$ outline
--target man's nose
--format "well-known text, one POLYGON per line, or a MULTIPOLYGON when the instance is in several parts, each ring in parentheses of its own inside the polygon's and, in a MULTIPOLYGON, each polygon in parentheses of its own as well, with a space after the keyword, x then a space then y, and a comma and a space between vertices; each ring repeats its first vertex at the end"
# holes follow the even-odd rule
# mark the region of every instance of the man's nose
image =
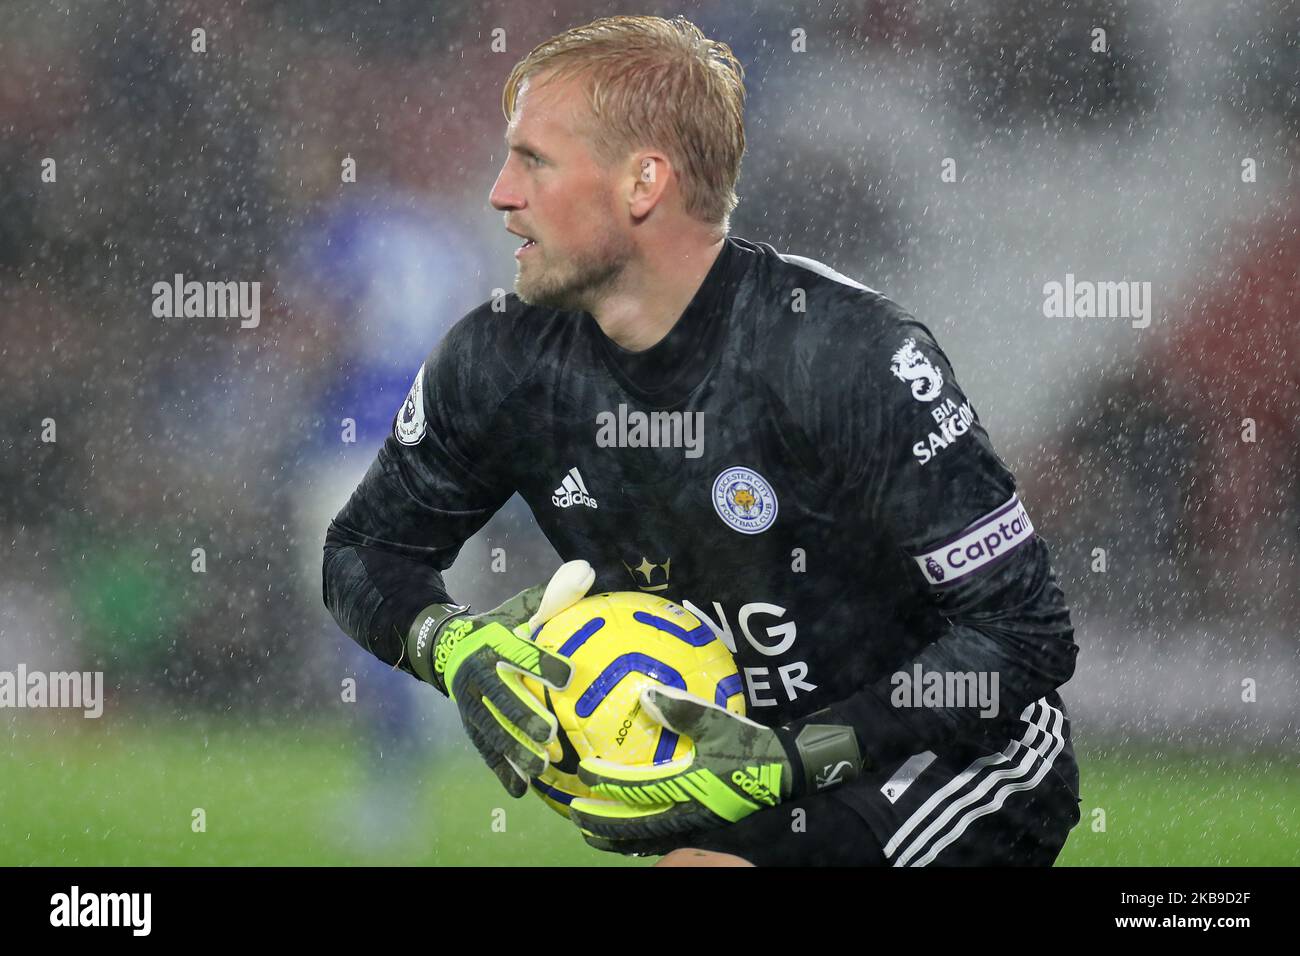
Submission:
POLYGON ((524 204, 521 196, 508 173, 509 164, 507 163, 500 172, 489 196, 489 201, 493 208, 499 211, 504 211, 522 208, 524 204))

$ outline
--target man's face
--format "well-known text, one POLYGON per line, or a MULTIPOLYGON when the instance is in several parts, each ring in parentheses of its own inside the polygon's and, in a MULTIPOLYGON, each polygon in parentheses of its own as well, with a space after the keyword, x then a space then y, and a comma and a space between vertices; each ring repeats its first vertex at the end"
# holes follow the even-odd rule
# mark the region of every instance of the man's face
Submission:
POLYGON ((562 310, 591 311, 603 292, 615 283, 635 252, 625 219, 628 211, 617 206, 615 171, 603 169, 594 158, 583 131, 583 121, 593 122, 577 81, 547 82, 527 81, 520 90, 506 136, 509 154, 489 197, 493 207, 506 213, 506 229, 531 240, 515 253, 519 265, 514 289, 523 302, 562 310))

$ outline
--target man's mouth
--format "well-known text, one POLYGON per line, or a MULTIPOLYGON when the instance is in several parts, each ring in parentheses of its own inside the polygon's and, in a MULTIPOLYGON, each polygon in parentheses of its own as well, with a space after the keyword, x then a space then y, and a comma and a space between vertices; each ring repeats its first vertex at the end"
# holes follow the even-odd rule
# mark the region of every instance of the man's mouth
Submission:
POLYGON ((526 253, 537 245, 536 240, 530 239, 525 239, 524 243, 516 250, 515 257, 518 258, 526 253))

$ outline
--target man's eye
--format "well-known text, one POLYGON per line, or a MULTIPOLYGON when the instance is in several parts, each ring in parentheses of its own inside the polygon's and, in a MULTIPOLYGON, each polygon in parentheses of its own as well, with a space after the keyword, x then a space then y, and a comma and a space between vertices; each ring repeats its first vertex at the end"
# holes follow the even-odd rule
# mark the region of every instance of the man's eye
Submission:
POLYGON ((527 154, 527 162, 533 166, 541 166, 542 162, 541 158, 535 154, 527 154))

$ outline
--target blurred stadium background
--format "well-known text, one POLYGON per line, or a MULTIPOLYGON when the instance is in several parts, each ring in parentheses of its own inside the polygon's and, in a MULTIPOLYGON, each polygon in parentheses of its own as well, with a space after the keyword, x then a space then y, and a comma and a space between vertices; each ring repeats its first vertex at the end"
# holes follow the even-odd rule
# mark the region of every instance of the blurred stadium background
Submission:
MULTIPOLYGON (((352 646, 320 603, 320 552, 325 526, 369 464, 422 357, 461 314, 513 281, 512 242, 486 198, 503 158, 500 87, 512 64, 553 33, 608 13, 683 14, 734 49, 748 71, 748 146, 732 233, 821 260, 900 301, 936 332, 1023 491, 1070 599, 1082 654, 1066 690, 1083 774, 1084 819, 1061 857, 1064 864, 1295 864, 1299 841, 1299 439, 1300 4, 1293 2, 903 2, 591 2, 129 2, 18 0, 0 10, 0 669, 104 670, 105 716, 0 709, 0 864, 632 863, 594 852, 536 800, 513 805, 463 741, 454 708, 352 646), (151 286, 179 272, 189 279, 262 281, 262 321, 153 318, 151 286), (1078 278, 1152 282, 1154 320, 1043 318, 1043 283, 1078 278), (57 183, 41 183, 42 158, 57 159, 57 183), (1109 53, 1089 51, 1096 27, 1106 30, 1109 53), (341 162, 356 159, 357 182, 340 182, 341 162), (207 53, 190 51, 195 27, 206 30, 207 53), (956 160, 957 183, 940 180, 944 158, 956 160), (1243 418, 1256 420, 1257 442, 1242 442, 1243 418), (57 422, 57 442, 40 440, 45 418, 57 422), (205 549, 206 572, 191 571, 193 548, 205 549), (357 681, 356 704, 341 699, 344 679, 357 681), (207 832, 192 832, 193 809, 204 808, 207 832), (791 50, 794 29, 806 30, 806 53, 791 50)), ((548 576, 556 559, 516 498, 464 550, 448 580, 457 599, 484 607, 548 576), (490 571, 491 548, 505 549, 507 572, 490 571)))

